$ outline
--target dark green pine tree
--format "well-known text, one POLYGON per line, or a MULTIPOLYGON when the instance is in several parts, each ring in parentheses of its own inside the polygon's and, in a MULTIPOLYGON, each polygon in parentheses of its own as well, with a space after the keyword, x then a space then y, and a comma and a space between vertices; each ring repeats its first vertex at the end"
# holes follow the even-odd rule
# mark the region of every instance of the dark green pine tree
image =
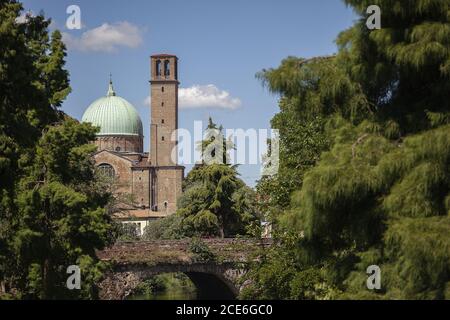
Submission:
POLYGON ((197 142, 197 149, 201 154, 203 164, 215 164, 213 163, 222 164, 230 164, 229 151, 233 149, 234 147, 233 143, 223 135, 223 126, 217 126, 209 116, 208 125, 205 131, 205 136, 203 140, 197 142))
POLYGON ((182 217, 181 225, 188 236, 194 235, 227 237, 229 236, 251 234, 259 225, 259 216, 256 210, 254 193, 238 176, 236 167, 223 162, 229 158, 228 152, 233 146, 229 141, 225 141, 221 126, 219 127, 210 119, 207 130, 218 130, 211 135, 205 134, 206 138, 199 143, 208 154, 202 153, 203 157, 208 156, 210 151, 215 153, 211 157, 219 159, 218 163, 206 161, 202 164, 195 167, 189 172, 184 182, 184 192, 179 201, 177 214, 182 217))
POLYGON ((92 157, 97 147, 89 142, 95 139, 95 130, 88 124, 78 124, 75 120, 67 119, 61 124, 50 127, 39 140, 32 166, 26 168, 26 175, 20 182, 18 201, 20 219, 17 231, 12 240, 17 257, 17 261, 22 270, 19 285, 28 296, 46 299, 50 298, 73 297, 92 298, 96 296, 95 283, 101 275, 102 264, 97 262, 95 256, 95 249, 99 249, 112 241, 112 221, 105 209, 110 195, 97 179, 92 157), (67 277, 66 270, 69 265, 79 265, 82 273, 82 288, 81 292, 67 290, 65 284, 67 277))

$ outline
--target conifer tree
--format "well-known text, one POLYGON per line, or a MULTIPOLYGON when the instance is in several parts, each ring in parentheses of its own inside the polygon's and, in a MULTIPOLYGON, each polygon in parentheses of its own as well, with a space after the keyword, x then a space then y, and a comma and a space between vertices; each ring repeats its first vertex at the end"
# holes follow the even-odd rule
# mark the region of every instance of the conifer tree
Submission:
POLYGON ((95 257, 95 250, 102 248, 111 241, 111 220, 105 209, 111 194, 98 181, 91 157, 95 149, 90 143, 95 137, 96 129, 87 124, 81 124, 65 115, 59 108, 70 91, 68 73, 64 68, 66 52, 59 30, 48 35, 49 20, 42 14, 35 16, 29 14, 23 19, 17 19, 23 10, 21 4, 14 0, 8 0, 0 2, 0 210, 0 297, 53 299, 58 298, 96 298, 95 283, 101 275, 102 266, 95 257), (67 269, 71 265, 78 265, 81 270, 81 290, 70 290, 66 287, 67 269))
POLYGON ((183 218, 183 224, 196 233, 203 235, 213 235, 222 237, 247 233, 249 227, 258 223, 258 216, 253 203, 253 193, 238 176, 237 167, 229 164, 229 156, 228 152, 234 145, 224 137, 222 126, 217 126, 210 117, 204 140, 198 143, 202 151, 202 158, 218 159, 219 163, 209 161, 205 161, 200 165, 196 167, 187 175, 184 185, 184 193, 179 202, 179 213, 183 218))
MULTIPOLYGON (((297 174, 286 153, 280 153, 280 164, 286 163, 292 174, 302 180, 296 192, 291 193, 291 201, 278 219, 278 239, 282 244, 282 251, 289 252, 288 264, 295 267, 283 268, 276 259, 282 254, 276 247, 268 254, 264 264, 255 267, 252 273, 254 283, 246 292, 246 297, 257 297, 259 291, 267 298, 292 298, 450 299, 450 257, 449 214, 450 180, 449 73, 450 43, 449 0, 435 1, 345 0, 360 14, 361 20, 337 37, 338 52, 335 56, 307 59, 288 58, 276 69, 264 71, 260 76, 271 90, 282 94, 280 120, 285 112, 284 100, 294 104, 293 112, 303 121, 320 116, 324 125, 318 130, 328 141, 313 165, 297 174), (368 30, 365 25, 367 6, 374 4, 380 6, 382 13, 382 30, 368 30), (380 265, 383 280, 381 290, 369 291, 366 286, 366 268, 371 265, 380 265), (279 291, 272 285, 281 279, 290 284, 279 291)), ((283 143, 301 122, 291 124, 285 119, 282 123, 289 127, 281 133, 281 151, 283 143)), ((299 144, 293 148, 304 153, 315 151, 311 146, 299 144)))

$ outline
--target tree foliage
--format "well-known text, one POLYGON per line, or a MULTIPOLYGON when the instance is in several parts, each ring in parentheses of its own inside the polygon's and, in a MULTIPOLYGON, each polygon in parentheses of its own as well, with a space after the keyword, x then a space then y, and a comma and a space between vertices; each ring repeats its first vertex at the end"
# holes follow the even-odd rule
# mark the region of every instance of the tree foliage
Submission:
MULTIPOLYGON (((278 68, 264 71, 258 75, 272 92, 281 93, 280 112, 272 121, 284 120, 277 126, 288 127, 281 133, 281 150, 297 150, 280 153, 280 165, 286 164, 285 170, 298 179, 298 185, 288 190, 290 199, 274 219, 278 227, 280 248, 266 254, 265 263, 253 269, 253 284, 245 293, 252 297, 321 299, 325 297, 376 299, 448 299, 450 278, 449 200, 450 196, 449 55, 449 1, 435 1, 345 0, 362 18, 337 38, 338 52, 335 56, 306 59, 289 57, 278 68), (322 123, 308 138, 321 137, 328 143, 316 147, 295 140, 291 134, 319 117, 322 123), (366 8, 374 3, 382 9, 382 30, 371 30, 365 28, 366 8), (378 264, 382 271, 382 290, 370 291, 366 288, 366 267, 378 264), (310 165, 301 170, 296 171, 302 160, 289 158, 292 153, 309 155, 310 165), (291 267, 282 268, 279 250, 289 252, 291 267), (300 239, 294 243, 286 241, 285 234, 291 234, 300 239), (289 122, 286 116, 290 112, 297 116, 298 122, 289 122), (271 283, 285 283, 279 290, 271 283), (286 101, 295 108, 286 111, 286 101)), ((279 181, 260 181, 259 189, 274 196, 279 181)), ((276 206, 275 202, 268 205, 270 211, 276 206)))
POLYGON ((54 31, 50 37, 47 31, 50 21, 41 14, 34 16, 28 15, 24 21, 17 20, 22 10, 21 4, 13 0, 8 0, 0 3, 0 119, 0 296, 20 298, 91 298, 96 296, 95 282, 100 278, 104 267, 95 256, 95 249, 100 249, 112 240, 110 217, 105 209, 111 195, 97 177, 92 157, 96 147, 89 143, 95 138, 96 129, 86 124, 80 124, 59 110, 63 100, 70 91, 68 73, 64 68, 66 54, 60 31, 54 31), (71 265, 79 265, 82 273, 82 289, 69 291, 65 286, 68 275, 65 270, 71 265))
POLYGON ((143 237, 144 240, 154 240, 158 239, 163 240, 176 240, 185 238, 188 232, 182 223, 183 220, 181 216, 177 214, 172 214, 170 216, 152 221, 149 222, 145 229, 143 237))
POLYGON ((233 146, 223 135, 221 126, 217 130, 217 125, 210 119, 205 140, 200 143, 203 151, 202 158, 210 157, 219 158, 219 162, 208 163, 208 161, 192 169, 187 176, 184 185, 184 193, 179 200, 179 209, 177 213, 184 218, 182 224, 189 230, 189 235, 216 236, 223 237, 250 233, 250 227, 260 223, 254 204, 254 193, 239 177, 235 166, 228 165, 228 152, 233 146), (213 131, 213 136, 207 133, 213 131))
POLYGON ((218 130, 212 135, 205 134, 206 139, 198 144, 209 154, 202 153, 204 157, 212 154, 212 158, 219 159, 219 161, 210 163, 207 161, 194 167, 188 174, 183 183, 184 192, 178 201, 178 209, 175 215, 160 221, 151 223, 147 228, 147 237, 178 238, 198 236, 207 237, 228 237, 238 235, 255 235, 259 234, 260 218, 255 203, 255 194, 238 176, 236 166, 232 166, 224 162, 228 157, 227 151, 233 146, 223 137, 222 128, 213 123, 211 119, 207 130, 218 130), (168 229, 165 231, 157 231, 163 227, 168 229))

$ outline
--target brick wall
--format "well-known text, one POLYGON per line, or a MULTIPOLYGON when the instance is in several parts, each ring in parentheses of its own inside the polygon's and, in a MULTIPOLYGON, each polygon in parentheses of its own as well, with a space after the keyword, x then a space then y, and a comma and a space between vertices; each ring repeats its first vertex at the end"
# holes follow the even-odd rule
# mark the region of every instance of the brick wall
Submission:
POLYGON ((143 153, 143 137, 137 136, 98 136, 95 143, 98 147, 98 150, 107 150, 121 152, 134 152, 143 153))

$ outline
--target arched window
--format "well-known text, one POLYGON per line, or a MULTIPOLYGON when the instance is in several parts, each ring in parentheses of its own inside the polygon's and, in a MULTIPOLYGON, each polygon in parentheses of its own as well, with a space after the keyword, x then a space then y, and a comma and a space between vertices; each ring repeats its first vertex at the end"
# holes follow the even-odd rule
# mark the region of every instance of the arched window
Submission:
POLYGON ((165 141, 165 139, 163 135, 162 137, 162 141, 165 141))
POLYGON ((162 61, 158 60, 156 62, 156 76, 161 76, 161 62, 162 61))
POLYGON ((106 176, 110 178, 114 178, 115 174, 114 168, 110 165, 105 163, 101 164, 98 167, 101 174, 106 176))
POLYGON ((164 63, 164 74, 165 76, 169 76, 170 74, 170 62, 169 60, 165 60, 164 63))
POLYGON ((162 92, 164 92, 164 86, 162 86, 161 89, 162 92))

